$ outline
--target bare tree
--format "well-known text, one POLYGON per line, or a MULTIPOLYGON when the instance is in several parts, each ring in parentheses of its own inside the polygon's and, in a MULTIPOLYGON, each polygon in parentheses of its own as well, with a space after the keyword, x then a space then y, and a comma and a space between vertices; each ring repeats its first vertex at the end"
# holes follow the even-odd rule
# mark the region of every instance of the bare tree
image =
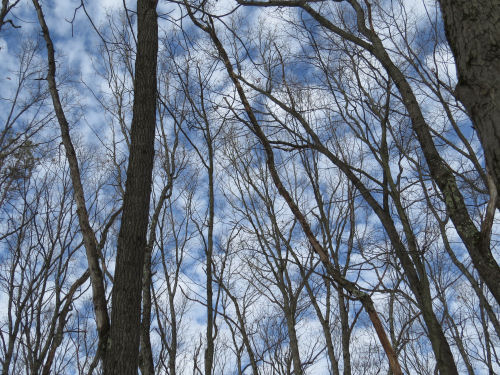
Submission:
POLYGON ((138 0, 137 7, 138 31, 137 36, 137 51, 134 76, 134 101, 130 140, 130 150, 120 231, 118 238, 116 263, 113 288, 111 324, 104 363, 104 374, 135 374, 138 369, 141 310, 142 277, 147 240, 146 236, 149 219, 149 211, 152 177, 156 120, 156 74, 158 47, 158 23, 156 11, 157 2, 152 0, 138 0))
POLYGON ((316 21, 320 26, 355 47, 365 51, 376 59, 382 66, 391 80, 397 88, 417 139, 428 166, 430 175, 436 183, 444 197, 446 208, 454 225, 469 253, 477 270, 498 302, 500 301, 499 287, 500 283, 500 269, 492 254, 490 244, 490 238, 495 205, 497 200, 495 196, 490 197, 490 203, 486 210, 486 217, 479 229, 467 209, 464 196, 458 187, 454 174, 440 154, 433 139, 431 128, 427 122, 408 78, 389 54, 374 26, 377 14, 382 8, 373 8, 369 2, 362 4, 355 0, 349 0, 344 12, 340 14, 340 24, 345 27, 337 26, 331 17, 332 13, 327 11, 323 13, 307 2, 285 2, 276 1, 266 2, 242 1, 241 4, 255 6, 290 6, 300 8, 316 21), (342 17, 354 16, 355 26, 342 17))
MULTIPOLYGON (((99 256, 98 243, 94 232, 90 225, 89 217, 80 173, 80 169, 73 143, 70 136, 69 125, 65 115, 57 87, 56 76, 55 49, 39 1, 35 0, 33 2, 47 47, 48 65, 48 70, 46 78, 49 85, 49 89, 57 119, 60 127, 63 143, 70 168, 71 176, 77 208, 78 218, 84 241, 90 273, 90 277, 93 291, 93 302, 100 342, 99 347, 99 352, 103 353, 106 345, 109 328, 109 320, 103 276, 99 263, 99 256)), ((99 353, 96 357, 100 357, 99 353)))
POLYGON ((6 255, 3 263, 2 292, 8 296, 7 303, 9 308, 2 329, 3 356, 2 367, 2 374, 15 373, 14 369, 24 367, 29 374, 48 374, 58 366, 64 366, 64 362, 70 362, 72 347, 65 354, 59 349, 62 344, 70 346, 65 334, 74 321, 71 316, 75 301, 87 288, 86 284, 90 272, 71 266, 83 244, 77 230, 77 221, 68 170, 64 165, 58 165, 59 170, 47 166, 57 160, 57 150, 53 150, 40 161, 36 171, 29 179, 24 181, 22 195, 17 201, 18 210, 10 210, 7 219, 9 226, 18 227, 15 232, 4 237, 2 247, 6 255))

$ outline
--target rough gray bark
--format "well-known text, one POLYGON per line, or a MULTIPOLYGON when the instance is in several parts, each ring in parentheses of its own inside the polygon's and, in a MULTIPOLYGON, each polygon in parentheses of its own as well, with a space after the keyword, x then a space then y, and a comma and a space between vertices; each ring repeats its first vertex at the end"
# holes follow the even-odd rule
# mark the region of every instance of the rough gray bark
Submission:
POLYGON ((458 0, 439 0, 444 21, 447 39, 454 55, 457 69, 458 81, 456 88, 456 93, 459 99, 465 106, 476 128, 483 147, 488 171, 493 177, 497 190, 500 191, 500 31, 500 2, 496 0, 480 0, 476 1, 458 0))
POLYGON ((146 234, 148 225, 154 151, 154 142, 156 119, 156 76, 158 45, 158 25, 156 9, 157 0, 137 0, 137 52, 135 66, 133 115, 131 127, 131 143, 120 231, 118 238, 117 255, 113 287, 111 325, 106 356, 104 362, 104 374, 136 375, 138 370, 141 312, 142 277, 145 251, 147 246, 146 234))
MULTIPOLYGON (((151 323, 151 291, 152 277, 151 268, 152 246, 148 245, 146 251, 143 269, 142 292, 142 308, 140 344, 140 355, 139 364, 142 375, 154 375, 154 366, 151 343, 150 337, 151 323)), ((153 232, 156 227, 152 227, 153 232)))

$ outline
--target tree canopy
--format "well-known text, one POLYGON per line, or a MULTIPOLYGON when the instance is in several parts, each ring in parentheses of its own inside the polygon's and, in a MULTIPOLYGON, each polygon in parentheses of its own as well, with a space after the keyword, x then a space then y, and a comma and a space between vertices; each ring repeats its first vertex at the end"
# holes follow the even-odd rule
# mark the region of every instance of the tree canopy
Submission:
POLYGON ((500 228, 499 223, 500 151, 500 6, 497 1, 268 0, 96 1, 3 0, 0 12, 0 60, 2 64, 0 107, 0 359, 3 374, 204 374, 301 375, 314 374, 494 374, 500 372, 500 228))

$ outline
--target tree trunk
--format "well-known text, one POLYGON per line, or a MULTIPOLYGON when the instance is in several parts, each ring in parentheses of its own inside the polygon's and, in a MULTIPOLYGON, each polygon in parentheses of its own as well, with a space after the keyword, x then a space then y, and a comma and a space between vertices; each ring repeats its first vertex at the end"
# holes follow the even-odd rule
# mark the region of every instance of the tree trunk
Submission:
POLYGON ((351 370, 350 343, 350 338, 351 334, 349 326, 348 313, 345 299, 342 290, 338 290, 338 302, 340 318, 342 335, 341 339, 342 343, 343 369, 343 375, 351 375, 351 370))
POLYGON ((131 127, 131 143, 121 226, 119 234, 112 300, 111 326, 106 357, 104 363, 104 374, 136 375, 138 367, 141 312, 141 298, 144 255, 147 244, 146 240, 149 212, 154 150, 154 141, 156 118, 156 74, 158 43, 158 26, 155 0, 137 0, 138 30, 137 35, 137 53, 135 67, 133 115, 131 127))
POLYGON ((458 81, 456 89, 456 94, 467 110, 476 128, 483 147, 488 171, 493 177, 497 190, 500 191, 500 32, 500 2, 496 0, 481 0, 477 1, 459 0, 439 0, 444 21, 447 39, 454 55, 457 69, 458 81))
MULTIPOLYGON (((143 270, 142 291, 142 317, 140 343, 140 369, 142 375, 154 375, 154 367, 150 337, 151 319, 151 291, 152 275, 151 268, 152 246, 147 246, 143 270)), ((150 229, 155 232, 155 226, 150 229)))
POLYGON ((213 370, 214 348, 214 335, 213 331, 214 325, 213 289, 212 285, 213 279, 212 273, 213 269, 212 259, 213 255, 213 241, 214 219, 215 206, 214 185, 214 152, 210 130, 207 123, 206 138, 209 158, 208 162, 209 200, 208 235, 207 233, 206 264, 206 287, 207 309, 207 323, 206 334, 207 346, 204 353, 204 357, 205 375, 211 375, 213 370))
POLYGON ((55 50, 45 18, 40 4, 38 0, 33 0, 33 2, 47 47, 48 65, 47 80, 51 96, 54 109, 61 132, 61 136, 69 166, 71 179, 74 192, 74 197, 77 207, 77 214, 80 228, 83 238, 90 275, 92 290, 92 298, 99 340, 96 358, 104 356, 110 326, 107 305, 103 274, 99 265, 99 251, 95 233, 90 224, 77 156, 71 138, 69 130, 69 124, 66 118, 59 95, 56 79, 56 71, 55 50))
POLYGON ((177 323, 177 317, 175 309, 174 298, 175 295, 172 289, 169 286, 169 305, 171 320, 171 343, 168 349, 169 359, 168 361, 169 375, 176 375, 176 368, 177 348, 178 344, 177 323))
MULTIPOLYGON (((301 375, 303 374, 298 343, 298 340, 295 325, 295 310, 287 300, 286 302, 287 297, 284 296, 285 300, 284 307, 285 319, 286 319, 290 350, 291 351, 293 366, 293 375, 301 375)), ((296 300, 294 304, 295 306, 296 300)))

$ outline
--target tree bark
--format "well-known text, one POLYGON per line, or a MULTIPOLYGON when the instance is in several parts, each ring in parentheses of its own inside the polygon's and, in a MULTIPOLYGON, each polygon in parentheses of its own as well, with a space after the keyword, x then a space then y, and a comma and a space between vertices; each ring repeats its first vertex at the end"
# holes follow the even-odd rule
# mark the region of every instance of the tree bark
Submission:
POLYGON ((293 375, 301 375, 303 374, 299 348, 297 334, 295 326, 296 325, 295 318, 296 309, 295 307, 296 301, 289 301, 289 297, 284 295, 284 304, 283 309, 285 316, 286 321, 289 340, 290 352, 291 352, 293 367, 293 375))
MULTIPOLYGON (((163 188, 158 202, 156 206, 151 220, 149 237, 146 249, 143 269, 142 284, 142 313, 140 345, 140 367, 142 375, 154 375, 154 364, 150 336, 152 308, 152 296, 151 292, 152 284, 152 253, 156 238, 156 230, 162 209, 165 202, 171 195, 172 191, 173 179, 172 173, 170 170, 169 177, 167 184, 163 188)), ((176 374, 171 372, 171 375, 176 374)))
POLYGON ((213 290, 212 282, 213 284, 213 238, 215 207, 214 184, 214 156, 213 141, 209 126, 207 122, 206 135, 205 134, 208 151, 208 167, 209 195, 209 210, 206 255, 206 287, 207 309, 207 321, 206 334, 207 346, 204 353, 204 357, 205 375, 211 375, 213 370, 214 352, 215 348, 214 343, 214 323, 213 290))
MULTIPOLYGON (((140 344, 140 355, 139 364, 142 375, 154 375, 154 366, 150 336, 151 324, 151 302, 152 298, 151 294, 152 280, 151 264, 152 252, 152 247, 149 243, 146 251, 143 269, 142 292, 142 308, 140 344)), ((151 227, 151 231, 155 231, 156 227, 151 227)))
POLYGON ((137 0, 137 52, 135 66, 133 115, 131 127, 131 143, 121 225, 119 233, 112 299, 111 325, 106 356, 104 363, 104 375, 136 375, 138 370, 141 312, 141 300, 143 265, 147 243, 146 238, 148 224, 153 165, 156 116, 156 76, 158 45, 158 25, 156 9, 157 0, 137 0))
POLYGON ((464 105, 476 128, 483 147, 488 171, 493 177, 497 191, 500 191, 500 31, 500 2, 496 0, 481 0, 477 1, 457 0, 439 0, 444 21, 446 35, 455 59, 457 69, 458 81, 456 88, 456 95, 464 105))

